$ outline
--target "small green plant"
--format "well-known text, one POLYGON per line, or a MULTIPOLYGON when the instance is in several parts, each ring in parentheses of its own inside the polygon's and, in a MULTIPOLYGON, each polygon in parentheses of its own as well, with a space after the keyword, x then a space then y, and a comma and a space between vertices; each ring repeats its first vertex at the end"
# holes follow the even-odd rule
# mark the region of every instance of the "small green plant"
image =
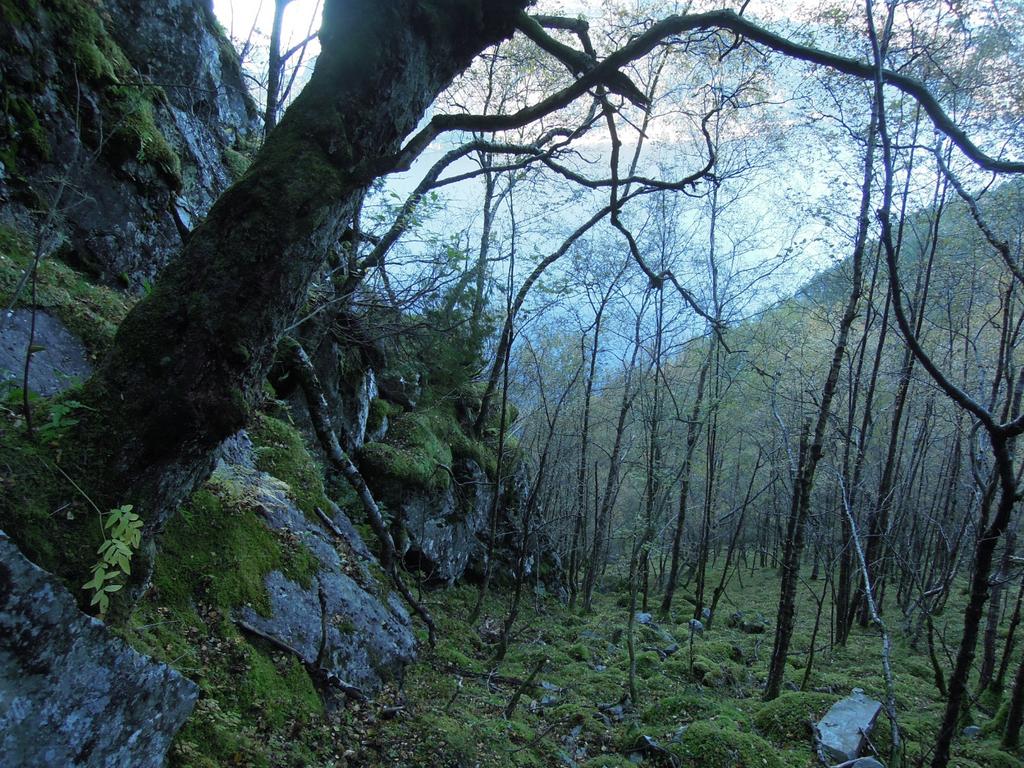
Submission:
POLYGON ((73 400, 67 400, 53 403, 48 410, 49 420, 36 428, 38 436, 45 444, 54 441, 65 431, 78 423, 78 419, 73 417, 74 412, 87 407, 80 402, 73 400))
POLYGON ((104 541, 97 550, 100 560, 92 568, 92 578, 81 587, 93 593, 90 605, 97 605, 100 615, 105 614, 109 606, 110 595, 120 590, 124 585, 124 578, 131 574, 131 558, 141 543, 142 520, 132 510, 132 505, 124 505, 110 511, 103 522, 104 541))

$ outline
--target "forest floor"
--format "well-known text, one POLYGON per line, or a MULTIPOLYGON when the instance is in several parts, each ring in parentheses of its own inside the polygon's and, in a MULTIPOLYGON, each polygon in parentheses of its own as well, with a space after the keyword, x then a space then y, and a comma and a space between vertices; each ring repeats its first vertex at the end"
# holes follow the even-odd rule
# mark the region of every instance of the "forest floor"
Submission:
MULTIPOLYGON (((390 690, 383 701, 346 714, 351 737, 346 764, 364 766, 624 766, 641 763, 649 766, 775 768, 818 766, 809 725, 855 687, 883 701, 885 693, 880 637, 876 628, 855 628, 846 647, 830 647, 827 600, 810 673, 804 681, 817 605, 808 588, 821 592, 823 581, 804 583, 786 683, 789 690, 773 703, 761 702, 770 654, 778 581, 776 571, 767 568, 737 573, 707 630, 691 639, 688 623, 693 609, 684 590, 679 593, 674 621, 654 620, 654 625, 636 625, 638 702, 627 700, 626 597, 624 588, 598 595, 593 613, 583 615, 550 598, 531 596, 515 628, 515 643, 502 663, 492 664, 494 634, 508 609, 504 595, 493 595, 475 627, 465 623, 477 596, 473 585, 435 591, 427 596, 440 627, 439 642, 410 668, 401 689, 390 690), (749 634, 727 624, 730 613, 770 618, 764 634, 749 634), (504 714, 518 687, 543 658, 547 660, 532 686, 523 693, 510 717, 504 714)), ((898 719, 905 743, 904 764, 909 766, 928 756, 943 709, 923 638, 916 650, 896 630, 893 653, 898 719)), ((1024 766, 1020 756, 1000 751, 994 726, 1000 715, 977 704, 971 713, 984 732, 978 740, 958 739, 951 765, 960 768, 1008 768, 1024 766)), ((945 614, 935 620, 938 654, 953 654, 959 633, 958 593, 945 614)), ((888 763, 889 725, 883 714, 870 738, 881 760, 888 763)), ((894 607, 889 622, 898 624, 894 607)))

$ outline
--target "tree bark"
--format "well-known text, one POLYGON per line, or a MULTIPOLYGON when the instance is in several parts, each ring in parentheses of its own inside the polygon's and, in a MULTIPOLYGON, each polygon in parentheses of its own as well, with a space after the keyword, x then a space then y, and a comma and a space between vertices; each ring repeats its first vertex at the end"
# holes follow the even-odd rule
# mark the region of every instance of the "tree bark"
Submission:
POLYGON ((106 502, 131 503, 145 521, 147 539, 162 528, 183 499, 209 474, 218 443, 245 424, 273 360, 276 343, 303 303, 310 280, 341 235, 368 182, 385 170, 434 97, 487 45, 511 34, 515 15, 527 0, 436 0, 428 4, 409 0, 328 0, 321 30, 322 51, 312 78, 268 140, 245 176, 222 196, 187 242, 181 255, 162 273, 151 295, 137 305, 119 329, 110 355, 88 384, 85 398, 96 409, 80 422, 77 442, 87 451, 96 493, 106 502))

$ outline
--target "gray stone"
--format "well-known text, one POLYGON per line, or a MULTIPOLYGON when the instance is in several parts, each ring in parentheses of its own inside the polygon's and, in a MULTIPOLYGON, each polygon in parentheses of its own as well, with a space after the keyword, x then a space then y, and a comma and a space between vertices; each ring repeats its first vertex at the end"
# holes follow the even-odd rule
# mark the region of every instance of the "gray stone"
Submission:
MULTIPOLYGON (((48 397, 58 394, 77 382, 88 378, 92 371, 85 348, 80 340, 59 319, 37 309, 33 345, 41 349, 32 355, 29 379, 29 390, 48 397)), ((32 312, 28 309, 14 309, 11 314, 0 318, 0 387, 11 381, 19 387, 23 380, 23 371, 30 333, 32 312)))
POLYGON ((110 634, 103 623, 80 612, 69 592, 50 575, 28 561, 0 531, 0 767, 45 766, 160 767, 174 736, 191 712, 199 692, 196 686, 171 668, 138 653, 110 634))
POLYGON ((218 449, 218 461, 224 465, 242 467, 250 470, 255 469, 254 446, 246 430, 241 430, 225 440, 218 449))
POLYGON ((635 616, 635 621, 639 624, 644 625, 648 625, 653 622, 653 618, 652 614, 645 612, 637 612, 635 616))
POLYGON ((964 728, 962 732, 963 736, 969 739, 977 739, 981 737, 982 733, 982 729, 976 725, 972 725, 964 728))
POLYGON ((704 625, 700 620, 694 619, 689 619, 688 626, 691 634, 699 635, 703 634, 704 630, 704 625))
POLYGON ((365 569, 355 568, 330 532, 307 518, 288 497, 288 487, 268 474, 222 463, 217 470, 242 486, 246 495, 253 499, 267 523, 273 530, 286 531, 309 549, 319 562, 320 568, 308 586, 296 583, 279 571, 271 571, 265 579, 270 605, 270 616, 261 616, 250 606, 240 606, 237 615, 245 624, 293 649, 307 665, 315 665, 368 695, 380 689, 385 682, 401 678, 405 667, 415 656, 415 640, 409 615, 394 595, 385 593, 365 569), (353 576, 364 580, 361 585, 353 576))
POLYGON ((859 756, 865 744, 865 736, 870 733, 881 710, 881 703, 864 695, 862 689, 854 689, 851 695, 835 703, 816 726, 822 746, 828 756, 838 762, 849 761, 859 756))
POLYGON ((884 764, 872 757, 866 757, 858 759, 846 768, 885 768, 884 764))
POLYGON ((704 607, 701 612, 702 618, 706 621, 711 619, 712 613, 709 607, 704 607))
POLYGON ((452 483, 443 491, 431 493, 416 492, 408 495, 401 505, 402 520, 408 539, 409 551, 415 555, 421 568, 429 578, 451 584, 461 578, 472 562, 481 560, 485 552, 480 536, 486 529, 493 493, 486 475, 475 461, 457 461, 452 469, 457 481, 452 483))
POLYGON ((735 628, 747 634, 761 634, 766 631, 768 624, 768 619, 758 612, 753 618, 748 618, 744 612, 736 611, 727 617, 727 626, 731 628, 735 628))
POLYGON ((257 113, 245 87, 237 59, 215 20, 209 0, 169 0, 153 5, 132 0, 104 0, 102 12, 105 26, 137 72, 127 74, 130 80, 160 84, 162 96, 151 101, 154 123, 181 162, 180 175, 147 159, 140 148, 117 142, 109 135, 116 111, 110 91, 85 77, 75 78, 68 63, 67 42, 56 37, 59 27, 48 21, 44 7, 26 13, 26 23, 0 25, 0 71, 5 72, 5 93, 26 99, 45 131, 49 151, 44 154, 19 153, 16 172, 0 180, 0 201, 13 201, 3 213, 22 226, 31 226, 31 211, 19 201, 39 199, 41 205, 54 204, 55 179, 68 181, 58 210, 73 262, 106 279, 140 289, 181 251, 183 230, 194 229, 235 176, 225 159, 235 145, 257 134, 257 113), (16 188, 27 184, 30 194, 16 188))

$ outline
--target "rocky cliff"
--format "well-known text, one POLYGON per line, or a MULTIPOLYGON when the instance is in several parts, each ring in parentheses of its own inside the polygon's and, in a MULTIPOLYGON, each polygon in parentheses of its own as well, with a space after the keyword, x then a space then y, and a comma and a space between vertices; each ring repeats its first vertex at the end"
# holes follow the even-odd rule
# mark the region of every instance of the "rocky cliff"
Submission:
POLYGON ((0 216, 30 233, 46 229, 45 250, 57 249, 65 259, 105 281, 138 288, 153 278, 181 247, 181 242, 247 162, 244 153, 254 145, 256 112, 245 90, 237 57, 216 23, 209 0, 158 2, 67 0, 4 0, 0 5, 0 108, 0 216))

